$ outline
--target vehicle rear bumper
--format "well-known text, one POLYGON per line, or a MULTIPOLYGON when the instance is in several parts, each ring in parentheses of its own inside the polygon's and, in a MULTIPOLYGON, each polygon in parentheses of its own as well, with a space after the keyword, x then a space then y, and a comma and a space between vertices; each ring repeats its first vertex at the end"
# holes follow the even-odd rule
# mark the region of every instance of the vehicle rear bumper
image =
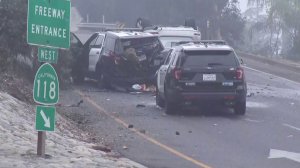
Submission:
POLYGON ((172 102, 185 103, 201 103, 199 102, 206 103, 212 103, 229 105, 230 106, 235 104, 238 102, 245 102, 246 100, 246 92, 244 91, 240 91, 242 92, 191 92, 173 92, 173 93, 169 95, 169 101, 171 97, 172 98, 171 100, 172 102))

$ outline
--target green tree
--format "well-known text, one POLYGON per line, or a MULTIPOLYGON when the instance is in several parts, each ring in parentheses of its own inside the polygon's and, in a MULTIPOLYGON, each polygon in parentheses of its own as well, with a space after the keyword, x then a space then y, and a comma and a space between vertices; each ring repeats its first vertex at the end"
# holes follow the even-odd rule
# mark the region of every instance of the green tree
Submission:
POLYGON ((21 54, 28 55, 29 48, 26 42, 26 36, 27 14, 27 0, 1 0, 0 3, 0 60, 0 70, 4 70, 10 65, 11 65, 13 61, 17 54, 21 54))
POLYGON ((239 44, 243 42, 242 34, 245 26, 245 19, 242 17, 240 9, 238 7, 238 1, 236 0, 231 0, 223 10, 221 15, 220 22, 221 34, 224 40, 225 40, 231 45, 237 47, 235 46, 239 46, 239 44))
MULTIPOLYGON (((292 57, 298 59, 300 59, 300 39, 299 41, 300 35, 300 1, 298 0, 248 0, 249 4, 254 4, 263 5, 269 9, 268 12, 269 17, 268 21, 268 25, 272 27, 275 27, 271 25, 276 25, 281 27, 283 34, 288 34, 289 38, 290 36, 292 41, 292 45, 289 50, 288 54, 292 57)), ((273 33, 273 29, 271 29, 271 37, 274 32, 273 33)), ((271 40, 270 43, 272 43, 271 40)))

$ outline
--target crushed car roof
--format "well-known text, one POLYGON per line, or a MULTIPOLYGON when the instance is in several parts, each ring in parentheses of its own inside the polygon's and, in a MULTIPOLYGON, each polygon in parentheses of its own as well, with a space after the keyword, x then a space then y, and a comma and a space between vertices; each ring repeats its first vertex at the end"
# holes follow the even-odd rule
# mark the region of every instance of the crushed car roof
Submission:
POLYGON ((209 50, 224 50, 233 51, 232 47, 228 46, 230 45, 222 44, 212 44, 198 43, 194 44, 196 43, 188 43, 186 44, 180 45, 179 48, 184 50, 187 51, 191 51, 206 50, 206 51, 209 50))
POLYGON ((133 32, 123 31, 115 32, 109 31, 106 33, 108 33, 117 37, 122 38, 138 38, 151 37, 155 37, 155 35, 149 33, 141 32, 133 32))

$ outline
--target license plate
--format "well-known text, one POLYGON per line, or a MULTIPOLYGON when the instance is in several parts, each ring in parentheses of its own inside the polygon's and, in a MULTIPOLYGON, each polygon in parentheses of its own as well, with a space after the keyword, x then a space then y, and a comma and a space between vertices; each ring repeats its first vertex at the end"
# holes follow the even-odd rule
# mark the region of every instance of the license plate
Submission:
POLYGON ((216 74, 203 74, 203 81, 216 81, 216 74))

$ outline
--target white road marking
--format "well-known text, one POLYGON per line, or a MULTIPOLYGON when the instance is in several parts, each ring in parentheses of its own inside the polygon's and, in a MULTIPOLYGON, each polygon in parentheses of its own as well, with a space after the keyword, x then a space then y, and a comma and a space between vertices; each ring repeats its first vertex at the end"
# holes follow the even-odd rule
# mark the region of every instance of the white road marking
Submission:
POLYGON ((269 73, 262 71, 252 68, 245 66, 243 66, 244 68, 254 71, 266 74, 267 75, 271 75, 280 79, 288 81, 298 85, 300 85, 300 83, 295 81, 290 80, 286 78, 282 77, 269 73))
POLYGON ((247 101, 246 106, 250 108, 266 108, 269 106, 263 103, 257 102, 247 101))
POLYGON ((261 123, 265 121, 256 120, 253 120, 253 119, 246 118, 245 121, 256 123, 261 123))
POLYGON ((295 130, 300 131, 300 128, 298 128, 294 126, 287 124, 282 124, 283 126, 288 127, 295 130))
POLYGON ((287 151, 272 149, 270 149, 269 157, 267 158, 271 159, 275 159, 284 158, 292 160, 300 163, 300 153, 289 152, 287 151))

